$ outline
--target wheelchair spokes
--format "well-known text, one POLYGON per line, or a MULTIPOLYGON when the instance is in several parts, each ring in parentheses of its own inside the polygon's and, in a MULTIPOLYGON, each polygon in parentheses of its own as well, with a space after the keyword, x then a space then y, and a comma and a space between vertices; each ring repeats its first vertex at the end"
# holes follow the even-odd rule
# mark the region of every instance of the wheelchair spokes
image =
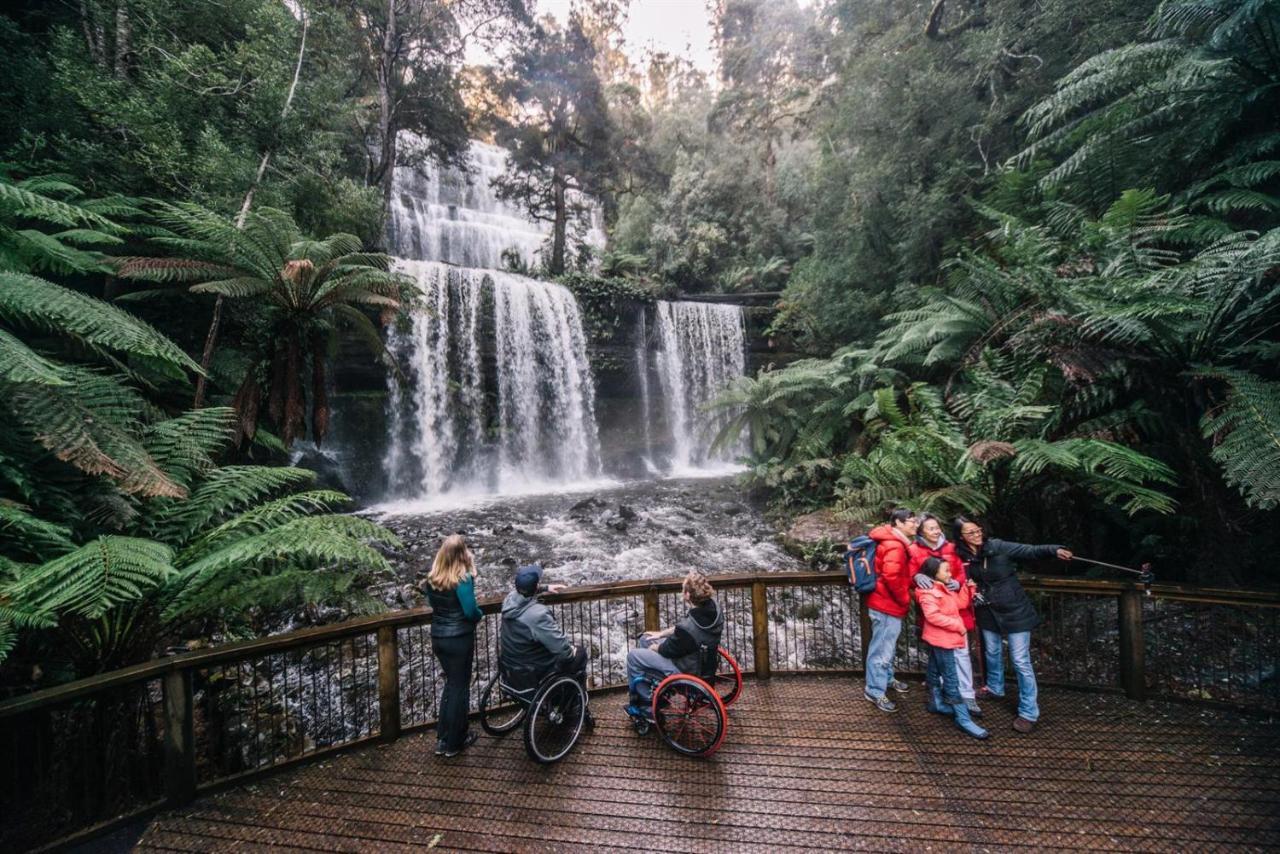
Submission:
POLYGON ((708 756, 718 748, 723 739, 726 723, 726 710, 718 693, 702 680, 692 676, 678 674, 666 678, 654 692, 653 707, 654 722, 663 738, 672 748, 683 754, 695 756, 708 756))
POLYGON ((559 676, 541 689, 533 700, 525 726, 525 745, 530 756, 540 763, 552 763, 564 757, 575 745, 585 724, 587 709, 586 691, 572 676, 559 676))

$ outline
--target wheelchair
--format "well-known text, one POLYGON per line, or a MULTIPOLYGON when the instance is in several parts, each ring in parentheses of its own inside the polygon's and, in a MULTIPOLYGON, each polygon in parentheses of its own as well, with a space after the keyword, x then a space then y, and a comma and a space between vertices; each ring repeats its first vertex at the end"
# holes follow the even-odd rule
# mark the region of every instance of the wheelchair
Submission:
POLYGON ((742 677, 739 665, 730 653, 722 647, 716 649, 716 667, 714 675, 705 680, 696 675, 684 673, 671 674, 660 681, 650 676, 641 676, 651 689, 652 699, 648 708, 628 707, 628 715, 637 734, 644 736, 654 727, 668 746, 685 756, 708 757, 719 749, 727 729, 728 719, 727 707, 741 697, 742 677))
POLYGON ((564 758, 572 750, 590 720, 587 691, 572 674, 554 672, 544 676, 538 684, 527 688, 517 687, 520 681, 506 678, 500 671, 485 688, 480 698, 479 715, 482 728, 490 735, 502 736, 524 723, 524 746, 529 757, 540 764, 552 764, 564 758))

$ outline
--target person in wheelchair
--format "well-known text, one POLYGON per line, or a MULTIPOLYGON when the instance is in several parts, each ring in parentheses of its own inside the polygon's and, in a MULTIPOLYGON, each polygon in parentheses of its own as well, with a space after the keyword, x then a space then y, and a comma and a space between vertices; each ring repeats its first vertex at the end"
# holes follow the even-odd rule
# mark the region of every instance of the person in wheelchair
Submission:
MULTIPOLYGON (((544 678, 553 673, 565 673, 573 676, 586 689, 587 650, 570 642, 548 608, 538 600, 538 588, 543 572, 541 565, 533 564, 518 569, 515 578, 515 588, 505 599, 501 608, 500 653, 499 663, 503 681, 513 690, 531 698, 544 678)), ((562 586, 552 585, 546 589, 556 593, 562 586)), ((595 723, 587 711, 587 725, 595 723)))
POLYGON ((682 584, 682 598, 689 609, 687 614, 673 626, 659 632, 647 632, 641 635, 635 648, 629 651, 626 664, 630 698, 628 713, 648 716, 653 683, 675 673, 687 673, 708 681, 714 679, 718 666, 718 649, 724 626, 723 612, 714 597, 714 590, 704 574, 694 569, 688 573, 682 584))

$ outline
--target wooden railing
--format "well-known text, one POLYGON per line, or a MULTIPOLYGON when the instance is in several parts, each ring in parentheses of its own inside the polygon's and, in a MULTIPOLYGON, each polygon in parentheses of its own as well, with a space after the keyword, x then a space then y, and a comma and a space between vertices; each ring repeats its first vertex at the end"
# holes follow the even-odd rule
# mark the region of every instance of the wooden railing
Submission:
MULTIPOLYGON (((0 848, 12 850, 81 838, 249 777, 428 726, 435 720, 441 679, 429 645, 430 610, 415 608, 164 658, 0 702, 0 848)), ((1280 594, 1156 585, 1149 590, 1122 582, 1030 577, 1023 584, 1036 600, 1045 623, 1032 634, 1038 675, 1044 683, 1123 692, 1135 699, 1153 696, 1214 701, 1273 712, 1279 710, 1280 594)), ((723 642, 758 679, 788 672, 859 672, 868 630, 867 612, 840 573, 766 573, 712 578, 727 616, 723 642)), ((668 624, 680 615, 680 579, 587 586, 544 597, 569 635, 591 651, 589 678, 596 689, 622 685, 626 651, 638 633, 668 624)), ((486 619, 478 626, 473 701, 496 668, 496 620, 486 619)), ((910 617, 899 644, 897 666, 903 672, 920 672, 926 656, 910 617)), ((497 598, 480 603, 488 615, 501 608, 497 598)))

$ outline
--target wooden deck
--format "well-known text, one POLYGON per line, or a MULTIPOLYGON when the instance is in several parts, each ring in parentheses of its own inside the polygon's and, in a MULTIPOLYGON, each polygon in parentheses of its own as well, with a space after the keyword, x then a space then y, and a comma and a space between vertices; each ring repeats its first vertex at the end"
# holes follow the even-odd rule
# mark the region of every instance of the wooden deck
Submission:
POLYGON ((457 760, 436 759, 434 732, 426 732, 310 765, 203 799, 152 821, 138 844, 142 850, 201 851, 274 847, 330 851, 389 851, 434 845, 443 850, 497 851, 626 848, 659 851, 728 851, 797 849, 958 850, 1020 846, 1140 850, 1257 849, 1280 846, 1280 723, 1186 704, 1136 703, 1121 697, 1042 688, 1042 727, 1029 737, 1011 731, 1012 709, 991 703, 984 720, 993 737, 983 744, 960 734, 949 721, 925 712, 918 682, 895 715, 884 715, 861 698, 861 682, 851 677, 783 676, 766 682, 748 681, 721 752, 708 761, 680 758, 652 735, 641 739, 629 729, 618 694, 598 695, 592 704, 599 723, 559 767, 538 768, 525 757, 519 731, 499 741, 486 736, 457 760))

